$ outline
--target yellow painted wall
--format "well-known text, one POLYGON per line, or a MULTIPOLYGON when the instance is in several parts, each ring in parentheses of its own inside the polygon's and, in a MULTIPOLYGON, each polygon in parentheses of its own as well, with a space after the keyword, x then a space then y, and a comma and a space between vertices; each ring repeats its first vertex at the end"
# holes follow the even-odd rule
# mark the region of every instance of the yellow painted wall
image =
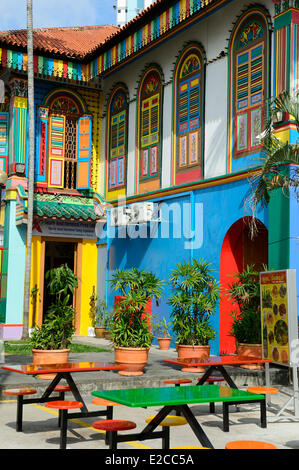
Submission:
POLYGON ((96 240, 92 240, 84 239, 82 243, 82 265, 81 288, 81 302, 80 329, 80 335, 87 336, 88 328, 91 324, 89 313, 90 308, 89 304, 90 300, 93 290, 93 286, 95 286, 95 291, 96 293, 97 281, 97 249, 96 240))
POLYGON ((108 193, 108 201, 116 200, 118 199, 122 199, 126 197, 126 190, 124 189, 120 189, 122 190, 118 190, 110 191, 108 193))
POLYGON ((31 272, 30 291, 31 293, 33 288, 37 287, 39 289, 36 297, 35 312, 35 317, 33 320, 33 314, 34 308, 32 301, 32 296, 31 296, 29 312, 29 327, 31 328, 38 325, 38 316, 40 301, 40 291, 41 257, 41 237, 34 236, 32 237, 31 260, 31 272))
POLYGON ((285 129, 280 131, 275 131, 275 137, 280 139, 282 142, 286 142, 289 141, 290 136, 290 132, 289 129, 285 129))

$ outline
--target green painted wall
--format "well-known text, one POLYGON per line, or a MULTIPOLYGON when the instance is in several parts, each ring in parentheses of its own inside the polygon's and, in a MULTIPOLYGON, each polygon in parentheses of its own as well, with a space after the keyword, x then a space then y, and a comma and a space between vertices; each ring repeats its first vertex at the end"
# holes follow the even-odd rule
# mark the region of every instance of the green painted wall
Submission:
POLYGON ((288 196, 288 191, 278 188, 271 191, 270 202, 268 207, 269 227, 269 269, 277 270, 280 269, 289 269, 290 259, 290 200, 288 196))

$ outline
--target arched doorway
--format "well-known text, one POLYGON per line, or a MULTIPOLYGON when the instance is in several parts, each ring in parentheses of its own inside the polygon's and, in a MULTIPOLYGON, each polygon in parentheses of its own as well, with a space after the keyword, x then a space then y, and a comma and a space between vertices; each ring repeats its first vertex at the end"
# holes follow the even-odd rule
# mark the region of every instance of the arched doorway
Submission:
POLYGON ((235 342, 234 338, 228 335, 232 319, 230 315, 232 311, 236 308, 225 293, 228 286, 234 281, 233 274, 237 272, 241 272, 246 265, 255 265, 255 269, 259 271, 263 271, 263 265, 268 265, 268 230, 262 222, 257 221, 258 227, 258 235, 252 240, 249 233, 249 225, 250 217, 244 217, 235 222, 228 231, 224 239, 221 251, 220 270, 221 295, 220 306, 220 353, 227 354, 235 353, 235 342))

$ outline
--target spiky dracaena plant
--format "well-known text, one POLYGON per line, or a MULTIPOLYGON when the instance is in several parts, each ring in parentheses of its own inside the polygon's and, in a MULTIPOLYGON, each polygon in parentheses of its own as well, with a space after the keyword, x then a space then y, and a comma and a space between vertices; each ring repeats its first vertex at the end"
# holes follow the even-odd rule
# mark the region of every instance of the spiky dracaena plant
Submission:
POLYGON ((175 332, 178 344, 191 345, 208 345, 209 341, 215 338, 216 332, 210 323, 210 317, 215 313, 220 294, 220 289, 219 284, 212 275, 211 264, 201 259, 195 259, 186 261, 177 264, 176 268, 172 272, 169 281, 172 288, 172 295, 168 302, 171 307, 171 314, 173 330, 175 332))

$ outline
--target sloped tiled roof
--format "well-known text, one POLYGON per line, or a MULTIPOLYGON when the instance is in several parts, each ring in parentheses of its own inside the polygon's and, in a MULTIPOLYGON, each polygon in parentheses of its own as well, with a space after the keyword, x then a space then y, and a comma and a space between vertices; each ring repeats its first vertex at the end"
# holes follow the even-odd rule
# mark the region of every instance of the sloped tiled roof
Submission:
MULTIPOLYGON (((34 50, 47 53, 71 57, 80 59, 96 50, 102 44, 112 35, 120 30, 118 27, 113 25, 101 25, 97 26, 67 27, 49 28, 35 29, 33 34, 34 36, 34 50)), ((18 47, 27 48, 27 30, 13 30, 11 31, 0 31, 0 44, 5 44, 14 47, 18 47)))
MULTIPOLYGON (((74 196, 60 195, 59 196, 48 194, 35 194, 34 199, 34 214, 39 217, 54 218, 52 217, 58 218, 95 221, 100 217, 96 214, 93 199, 74 196)), ((25 213, 28 210, 26 206, 25 213)))

